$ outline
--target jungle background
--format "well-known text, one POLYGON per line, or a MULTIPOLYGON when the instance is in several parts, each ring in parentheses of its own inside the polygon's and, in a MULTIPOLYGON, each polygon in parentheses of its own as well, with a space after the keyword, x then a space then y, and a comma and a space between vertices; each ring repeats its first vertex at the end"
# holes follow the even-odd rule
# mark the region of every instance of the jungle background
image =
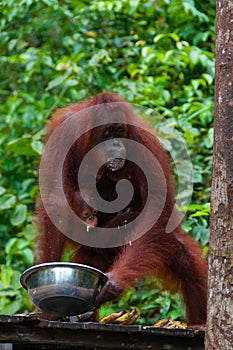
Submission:
MULTIPOLYGON (((145 107, 154 112, 148 117, 157 130, 155 115, 160 116, 166 125, 173 129, 184 138, 189 151, 193 167, 193 194, 183 226, 186 232, 202 244, 204 254, 208 255, 209 225, 209 204, 211 177, 213 135, 214 57, 215 31, 215 0, 123 0, 119 1, 73 0, 5 0, 0 3, 0 193, 0 314, 12 314, 26 312, 33 310, 26 292, 19 283, 20 274, 33 264, 35 227, 33 223, 33 214, 38 191, 37 170, 43 147, 42 139, 45 126, 54 109, 89 97, 99 92, 109 90, 117 93, 131 103, 145 107)), ((101 306, 101 317, 116 310, 136 308, 142 314, 137 323, 150 324, 161 318, 183 319, 184 311, 180 297, 164 291, 156 281, 146 281, 139 284, 132 290, 126 292, 118 302, 101 306)))

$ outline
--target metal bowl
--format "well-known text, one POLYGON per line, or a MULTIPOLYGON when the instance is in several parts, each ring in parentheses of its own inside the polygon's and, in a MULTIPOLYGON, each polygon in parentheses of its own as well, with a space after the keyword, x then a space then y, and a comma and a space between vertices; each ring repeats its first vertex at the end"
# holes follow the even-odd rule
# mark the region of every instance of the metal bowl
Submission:
POLYGON ((101 288, 107 279, 104 273, 99 270, 89 266, 80 264, 72 263, 55 262, 53 263, 47 263, 36 265, 24 271, 20 279, 20 281, 23 287, 28 290, 29 297, 35 306, 48 314, 59 316, 70 316, 84 313, 92 309, 96 294, 101 288))

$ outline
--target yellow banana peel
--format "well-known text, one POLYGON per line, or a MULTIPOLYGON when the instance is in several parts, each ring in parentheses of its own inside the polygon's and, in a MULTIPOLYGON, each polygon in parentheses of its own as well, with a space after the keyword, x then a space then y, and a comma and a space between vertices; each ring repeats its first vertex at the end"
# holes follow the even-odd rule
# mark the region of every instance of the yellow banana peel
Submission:
POLYGON ((132 325, 136 321, 139 316, 139 314, 135 311, 137 310, 133 310, 129 311, 122 311, 111 314, 105 317, 100 320, 100 323, 110 323, 126 325, 132 325))

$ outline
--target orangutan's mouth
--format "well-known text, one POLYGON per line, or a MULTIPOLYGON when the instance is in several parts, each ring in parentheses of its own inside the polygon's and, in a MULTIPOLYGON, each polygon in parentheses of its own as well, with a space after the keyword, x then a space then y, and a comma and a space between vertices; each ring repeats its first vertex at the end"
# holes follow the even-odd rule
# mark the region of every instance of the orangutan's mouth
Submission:
POLYGON ((119 170, 124 166, 125 160, 126 159, 118 158, 112 158, 107 161, 107 168, 114 172, 115 171, 119 170))

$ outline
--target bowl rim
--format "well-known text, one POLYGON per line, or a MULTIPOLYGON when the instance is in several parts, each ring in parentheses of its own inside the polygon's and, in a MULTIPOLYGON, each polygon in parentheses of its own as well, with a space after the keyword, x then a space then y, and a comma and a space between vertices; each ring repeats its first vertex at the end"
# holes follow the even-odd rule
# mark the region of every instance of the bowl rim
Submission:
POLYGON ((31 275, 37 271, 46 269, 51 268, 61 267, 77 269, 78 270, 83 270, 91 272, 95 274, 105 282, 107 280, 107 276, 100 270, 91 266, 83 264, 66 262, 46 262, 48 263, 43 263, 35 265, 25 270, 22 274, 20 278, 20 282, 23 287, 27 290, 28 290, 27 284, 27 280, 31 275))

